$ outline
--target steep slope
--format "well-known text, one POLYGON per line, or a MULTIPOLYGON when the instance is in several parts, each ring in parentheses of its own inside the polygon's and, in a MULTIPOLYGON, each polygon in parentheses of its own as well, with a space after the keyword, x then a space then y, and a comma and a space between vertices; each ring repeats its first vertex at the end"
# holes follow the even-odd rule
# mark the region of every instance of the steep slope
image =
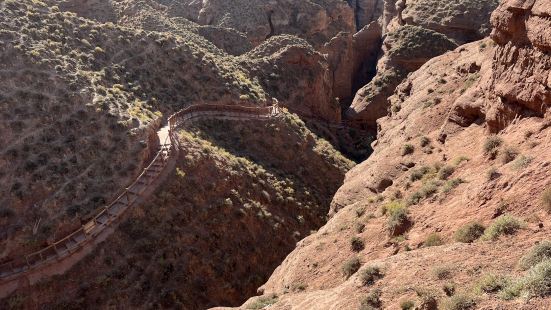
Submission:
POLYGON ((334 196, 330 221, 316 233, 301 241, 260 290, 265 296, 250 299, 242 308, 271 304, 270 309, 298 308, 303 309, 398 309, 410 301, 422 309, 468 309, 544 309, 549 305, 551 294, 547 285, 549 277, 549 256, 540 253, 549 239, 551 220, 548 194, 551 189, 551 140, 550 87, 546 85, 550 47, 546 28, 551 9, 547 1, 504 1, 492 16, 493 39, 468 44, 428 62, 404 81, 389 99, 392 106, 392 113, 378 121, 380 131, 371 157, 348 173, 344 184, 334 196))
POLYGON ((246 74, 233 64, 202 48, 192 40, 164 34, 134 31, 109 24, 100 24, 65 13, 37 1, 5 1, 0 4, 0 29, 1 89, 0 108, 3 121, 0 125, 0 138, 4 147, 0 153, 0 180, 4 185, 0 190, 0 203, 3 209, 1 236, 2 252, 0 256, 4 261, 37 248, 71 231, 99 207, 109 200, 135 175, 158 143, 155 133, 164 115, 193 102, 225 101, 236 102, 245 97, 252 103, 262 104, 266 97, 262 88, 247 78, 246 74))
POLYGON ((387 98, 392 94, 397 85, 401 83, 409 73, 419 69, 421 65, 436 56, 442 54, 458 45, 481 39, 489 34, 489 17, 491 13, 498 5, 498 1, 460 0, 441 1, 429 0, 397 1, 389 0, 385 2, 385 8, 382 20, 382 33, 386 36, 377 66, 377 74, 371 81, 357 92, 350 107, 346 112, 347 119, 362 123, 364 127, 375 128, 376 120, 386 115, 389 105, 387 98), (395 49, 403 50, 402 55, 396 55, 395 49))
POLYGON ((132 211, 131 216, 109 240, 67 274, 50 280, 26 290, 19 290, 0 306, 14 305, 25 308, 38 304, 48 307, 77 308, 106 307, 129 308, 176 308, 203 309, 209 306, 238 304, 251 295, 273 269, 301 238, 324 224, 332 194, 339 185, 351 163, 339 154, 325 141, 312 134, 295 115, 285 114, 282 118, 267 122, 239 122, 213 119, 200 121, 180 133, 183 148, 175 171, 148 204, 132 211))

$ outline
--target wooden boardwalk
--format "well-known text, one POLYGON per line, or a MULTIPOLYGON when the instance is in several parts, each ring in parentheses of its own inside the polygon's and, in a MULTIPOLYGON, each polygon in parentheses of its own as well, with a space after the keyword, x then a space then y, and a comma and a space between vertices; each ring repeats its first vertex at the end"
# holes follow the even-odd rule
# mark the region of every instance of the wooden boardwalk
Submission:
POLYGON ((174 167, 178 151, 181 146, 176 132, 178 127, 199 119, 212 118, 232 120, 266 120, 279 115, 279 110, 277 106, 263 107, 253 107, 245 106, 200 104, 183 109, 169 117, 167 124, 157 132, 160 143, 159 150, 153 159, 132 184, 122 190, 120 194, 109 204, 101 209, 92 219, 67 236, 40 250, 10 261, 0 266, 0 298, 6 297, 21 286, 31 285, 46 277, 64 273, 92 251, 99 244, 115 231, 116 226, 120 223, 126 211, 142 202, 155 191, 160 184, 160 179, 170 173, 170 167, 174 167))

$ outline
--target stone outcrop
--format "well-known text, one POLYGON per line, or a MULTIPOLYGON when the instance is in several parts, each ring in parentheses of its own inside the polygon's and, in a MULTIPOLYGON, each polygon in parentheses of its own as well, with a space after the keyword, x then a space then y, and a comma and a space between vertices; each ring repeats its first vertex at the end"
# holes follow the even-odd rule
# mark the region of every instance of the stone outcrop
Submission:
POLYGON ((389 106, 387 98, 391 95, 398 84, 406 77, 408 73, 416 70, 422 66, 425 62, 432 58, 456 47, 455 43, 450 40, 442 34, 421 27, 408 25, 397 29, 397 31, 389 33, 383 43, 383 56, 379 61, 377 67, 377 74, 372 81, 358 91, 353 101, 351 106, 346 112, 345 118, 353 120, 361 120, 364 126, 369 128, 374 129, 376 120, 387 115, 389 106))
POLYGON ((332 86, 333 80, 329 73, 329 65, 325 56, 316 51, 308 42, 295 36, 283 35, 272 37, 246 54, 240 57, 242 66, 250 71, 253 76, 257 78, 260 83, 270 95, 279 100, 281 105, 302 116, 322 119, 334 123, 340 122, 340 108, 332 95, 332 86), (309 78, 300 78, 305 76, 309 78))
MULTIPOLYGON (((439 308, 451 300, 442 289, 442 285, 453 279, 454 287, 469 293, 480 284, 480 278, 490 274, 508 275, 516 279, 526 274, 517 268, 519 260, 533 245, 549 238, 551 217, 541 199, 543 191, 551 186, 551 152, 549 138, 551 127, 549 71, 551 5, 545 0, 514 0, 503 2, 492 16, 493 38, 467 44, 427 62, 403 81, 388 99, 390 114, 377 121, 379 129, 373 155, 348 173, 344 184, 334 197, 329 222, 317 232, 302 240, 259 291, 264 296, 250 299, 242 308, 246 308, 267 300, 271 303, 270 309, 302 308, 307 309, 356 309, 372 299, 377 291, 377 306, 386 309, 398 309, 402 301, 411 300, 422 309, 428 295, 439 308), (465 244, 457 241, 456 232, 466 224, 475 221, 487 227, 503 214, 522 219, 524 227, 508 236, 465 244), (389 223, 388 208, 401 203, 407 206, 407 216, 413 225, 399 238, 392 238, 387 227, 389 223), (497 159, 483 153, 491 138, 501 140, 497 159), (380 267, 380 278, 366 278, 365 270, 374 266, 380 267), (358 268, 345 275, 353 258, 358 258, 358 268), (441 279, 437 274, 438 270, 449 270, 451 279, 441 279), (437 246, 429 245, 429 238, 436 235, 441 238, 437 246), (442 177, 441 167, 446 167, 449 177, 442 177), (361 240, 361 247, 353 246, 361 240), (404 152, 406 145, 410 152, 404 152)), ((478 295, 473 301, 479 309, 538 309, 548 307, 551 292, 547 289, 536 298, 503 300, 487 294, 478 295)))
MULTIPOLYGON (((282 0, 273 1, 255 0, 240 0, 236 1, 216 0, 208 0, 202 2, 200 6, 196 16, 189 16, 190 19, 202 25, 214 25, 238 30, 246 34, 254 45, 257 45, 274 35, 285 34, 293 34, 304 38, 317 47, 321 46, 342 31, 355 32, 354 11, 346 2, 335 0, 312 1, 308 0, 304 1, 282 0)), ((186 0, 189 6, 198 5, 198 1, 186 0)))
POLYGON ((379 118, 386 115, 390 104, 386 99, 410 72, 417 70, 420 66, 430 59, 447 51, 455 45, 480 39, 489 34, 489 15, 497 5, 497 1, 483 1, 467 0, 444 2, 433 0, 421 0, 405 1, 385 0, 384 5, 384 10, 381 21, 382 33, 386 37, 377 66, 377 74, 372 81, 359 90, 345 115, 347 119, 362 123, 363 127, 374 129, 376 125, 375 121, 379 118), (400 59, 394 55, 390 55, 391 49, 396 47, 413 54, 418 54, 412 61, 400 59), (437 48, 431 48, 431 44, 435 44, 437 48))

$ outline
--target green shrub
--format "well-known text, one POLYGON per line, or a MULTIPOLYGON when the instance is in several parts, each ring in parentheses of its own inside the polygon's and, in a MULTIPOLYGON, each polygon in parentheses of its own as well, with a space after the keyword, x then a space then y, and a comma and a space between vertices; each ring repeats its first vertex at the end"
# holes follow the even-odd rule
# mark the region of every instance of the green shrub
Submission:
POLYGON ((413 182, 419 180, 421 180, 425 174, 426 175, 430 170, 431 169, 427 166, 423 166, 421 167, 413 170, 410 175, 410 180, 413 182))
POLYGON ((413 309, 415 305, 413 301, 409 300, 405 300, 400 302, 400 307, 402 310, 406 310, 413 309))
POLYGON ((438 172, 438 178, 441 180, 446 180, 454 173, 455 169, 454 167, 446 165, 447 166, 442 167, 438 172))
POLYGON ((247 307, 247 309, 258 310, 263 309, 267 307, 276 303, 278 299, 277 295, 272 295, 268 296, 263 296, 259 297, 251 304, 247 307))
POLYGON ((452 296, 456 293, 455 292, 456 288, 454 283, 445 283, 442 288, 447 297, 452 296))
POLYGON ((383 208, 384 212, 383 213, 388 215, 387 226, 388 231, 391 236, 397 236, 402 234, 408 230, 412 223, 409 217, 409 214, 407 208, 403 203, 399 202, 393 202, 388 204, 383 208))
POLYGON ((443 308, 446 310, 465 310, 472 309, 474 308, 476 304, 474 300, 474 299, 469 296, 460 294, 453 296, 446 301, 443 308))
POLYGON ((526 168, 533 160, 533 158, 528 156, 522 155, 520 155, 513 163, 513 168, 516 170, 520 170, 526 168))
POLYGON ((524 270, 526 270, 538 264, 543 261, 551 258, 551 241, 546 240, 541 242, 530 249, 527 254, 522 257, 519 262, 519 266, 524 270))
POLYGON ((497 156, 499 151, 499 147, 502 145, 503 141, 500 137, 494 136, 488 137, 484 144, 484 154, 488 156, 493 159, 497 156))
POLYGON ((359 310, 367 310, 376 309, 380 308, 382 304, 380 298, 381 292, 379 289, 375 289, 368 293, 368 294, 361 302, 359 310))
POLYGON ((346 261, 342 267, 342 271, 344 275, 347 279, 358 271, 361 266, 361 263, 359 259, 360 258, 354 257, 346 261))
POLYGON ((541 262, 533 267, 529 270, 527 275, 521 280, 522 289, 528 297, 546 297, 551 296, 551 259, 548 259, 541 262))
POLYGON ((351 249, 356 252, 359 252, 363 250, 365 246, 363 240, 358 237, 353 237, 350 242, 351 244, 351 249))
POLYGON ((447 194, 448 193, 461 184, 465 182, 463 179, 459 178, 454 178, 456 179, 449 180, 445 183, 442 189, 442 192, 447 194))
POLYGON ((401 151, 401 155, 404 156, 409 155, 414 153, 415 149, 413 145, 411 144, 406 144, 402 147, 401 151))
POLYGON ((430 143, 431 142, 429 138, 425 136, 423 136, 422 138, 421 136, 420 142, 420 146, 423 147, 428 146, 430 143))
POLYGON ((509 285, 509 281, 506 277, 498 275, 492 274, 486 274, 479 279, 476 284, 474 289, 477 294, 488 293, 496 293, 502 290, 509 285))
POLYGON ((456 166, 460 165, 461 163, 465 161, 469 161, 471 159, 468 157, 464 156, 460 156, 458 157, 453 160, 453 164, 456 166))
POLYGON ((485 228, 483 225, 477 222, 470 222, 457 230, 454 236, 454 239, 459 242, 468 243, 472 243, 478 239, 484 234, 485 228))
POLYGON ((506 164, 514 160, 518 155, 519 154, 517 150, 511 147, 506 147, 503 151, 501 155, 501 160, 503 164, 506 164))
POLYGON ((365 228, 365 224, 361 223, 356 223, 355 228, 355 229, 357 233, 361 233, 363 232, 365 228))
POLYGON ((549 213, 551 213, 551 187, 550 185, 542 194, 542 198, 541 198, 544 209, 549 213))
POLYGON ((439 246, 443 244, 444 244, 444 242, 439 233, 431 233, 427 238, 424 243, 424 244, 426 247, 439 246))
POLYGON ((432 273, 435 278, 439 280, 442 280, 451 278, 452 274, 452 271, 450 267, 446 266, 439 266, 432 269, 432 273))
POLYGON ((499 217, 485 230, 483 238, 485 240, 496 240, 502 235, 511 235, 515 233, 524 226, 523 225, 522 222, 518 219, 510 215, 503 215, 499 217))
POLYGON ((382 278, 384 276, 378 266, 369 266, 362 270, 360 274, 360 278, 362 282, 362 284, 368 286, 374 284, 377 280, 382 278))
POLYGON ((497 179, 500 175, 500 174, 497 168, 493 167, 492 167, 487 171, 486 176, 488 181, 491 181, 497 179))

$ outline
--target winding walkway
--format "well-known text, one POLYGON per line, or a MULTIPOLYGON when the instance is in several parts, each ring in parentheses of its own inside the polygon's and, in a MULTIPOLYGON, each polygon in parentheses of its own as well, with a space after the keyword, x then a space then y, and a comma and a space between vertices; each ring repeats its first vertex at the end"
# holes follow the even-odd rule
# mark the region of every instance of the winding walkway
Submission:
POLYGON ((183 109, 169 117, 167 124, 157 132, 160 143, 159 151, 150 163, 130 186, 122 190, 121 194, 108 205, 101 209, 97 215, 74 232, 41 250, 13 260, 0 266, 0 298, 4 298, 20 287, 25 287, 33 284, 46 277, 64 273, 86 256, 92 252, 94 248, 112 234, 128 209, 139 204, 152 194, 170 172, 175 165, 178 152, 180 148, 180 142, 177 136, 176 129, 181 126, 199 119, 212 118, 232 120, 266 120, 279 115, 279 110, 277 106, 263 107, 257 107, 226 105, 218 105, 200 104, 183 109))

